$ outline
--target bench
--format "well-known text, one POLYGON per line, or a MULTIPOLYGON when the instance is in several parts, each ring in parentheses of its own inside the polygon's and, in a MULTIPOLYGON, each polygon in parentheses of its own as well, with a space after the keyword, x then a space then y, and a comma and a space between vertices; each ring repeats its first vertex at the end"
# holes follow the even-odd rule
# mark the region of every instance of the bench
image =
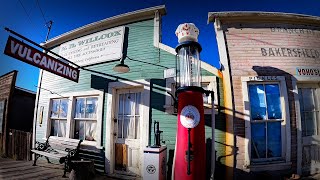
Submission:
POLYGON ((31 150, 31 152, 35 154, 35 157, 34 161, 33 166, 36 166, 36 162, 39 157, 44 157, 47 159, 48 163, 51 163, 49 159, 50 158, 59 160, 60 164, 64 163, 64 173, 62 177, 66 177, 66 171, 70 172, 71 170, 70 166, 72 160, 77 160, 79 152, 80 144, 83 140, 61 138, 53 136, 50 136, 44 143, 38 142, 36 142, 36 148, 31 150))

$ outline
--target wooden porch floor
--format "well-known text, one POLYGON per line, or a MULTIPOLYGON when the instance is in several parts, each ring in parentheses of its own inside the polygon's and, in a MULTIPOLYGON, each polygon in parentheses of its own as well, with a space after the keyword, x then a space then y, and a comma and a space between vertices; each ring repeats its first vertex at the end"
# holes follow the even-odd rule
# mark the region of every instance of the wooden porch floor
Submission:
MULTIPOLYGON (((47 163, 47 161, 39 159, 37 162, 37 166, 32 166, 33 162, 34 161, 16 161, 12 159, 2 158, 0 158, 0 180, 4 179, 7 180, 43 180, 41 179, 46 180, 50 179, 55 180, 65 180, 69 179, 69 173, 66 174, 66 178, 62 178, 63 172, 63 166, 59 164, 47 163)), ((112 178, 96 174, 96 176, 92 179, 98 180, 102 180, 106 179, 110 180, 114 178, 112 178)))

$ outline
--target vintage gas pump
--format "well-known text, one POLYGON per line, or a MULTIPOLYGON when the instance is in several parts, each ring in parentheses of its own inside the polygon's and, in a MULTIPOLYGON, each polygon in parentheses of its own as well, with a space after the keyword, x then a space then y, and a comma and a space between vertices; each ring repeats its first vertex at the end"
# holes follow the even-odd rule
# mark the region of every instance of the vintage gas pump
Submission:
POLYGON ((205 166, 206 159, 205 130, 203 100, 203 93, 207 93, 201 86, 201 79, 200 66, 199 53, 202 49, 200 45, 197 41, 199 31, 195 25, 191 23, 180 24, 176 31, 176 36, 177 34, 179 43, 176 48, 177 56, 177 82, 178 80, 176 95, 178 100, 177 129, 175 151, 173 169, 173 179, 177 180, 181 179, 185 180, 198 179, 205 179, 206 164, 205 166))

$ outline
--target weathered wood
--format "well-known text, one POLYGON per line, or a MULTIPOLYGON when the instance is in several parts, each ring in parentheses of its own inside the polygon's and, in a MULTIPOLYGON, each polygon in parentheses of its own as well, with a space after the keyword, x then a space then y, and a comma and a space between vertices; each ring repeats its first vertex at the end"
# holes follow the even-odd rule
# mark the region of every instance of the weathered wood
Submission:
POLYGON ((21 131, 12 129, 9 129, 9 133, 7 146, 7 156, 14 159, 19 160, 24 160, 28 161, 31 160, 30 151, 30 149, 32 141, 32 133, 28 132, 21 131))
POLYGON ((123 148, 122 144, 115 144, 115 166, 117 170, 121 170, 123 167, 123 148))

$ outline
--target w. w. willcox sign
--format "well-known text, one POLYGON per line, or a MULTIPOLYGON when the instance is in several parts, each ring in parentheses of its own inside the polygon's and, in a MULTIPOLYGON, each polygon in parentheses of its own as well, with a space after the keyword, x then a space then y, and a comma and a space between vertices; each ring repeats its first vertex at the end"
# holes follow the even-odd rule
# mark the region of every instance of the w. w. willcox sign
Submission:
POLYGON ((119 27, 102 31, 70 41, 60 45, 59 55, 81 66, 99 63, 122 58, 122 54, 125 27, 121 26, 123 27, 119 27))
POLYGON ((17 39, 10 36, 9 35, 8 40, 5 49, 4 54, 20 60, 27 63, 48 71, 58 75, 76 82, 78 82, 79 76, 79 69, 72 67, 67 64, 36 49, 22 42, 17 39))

